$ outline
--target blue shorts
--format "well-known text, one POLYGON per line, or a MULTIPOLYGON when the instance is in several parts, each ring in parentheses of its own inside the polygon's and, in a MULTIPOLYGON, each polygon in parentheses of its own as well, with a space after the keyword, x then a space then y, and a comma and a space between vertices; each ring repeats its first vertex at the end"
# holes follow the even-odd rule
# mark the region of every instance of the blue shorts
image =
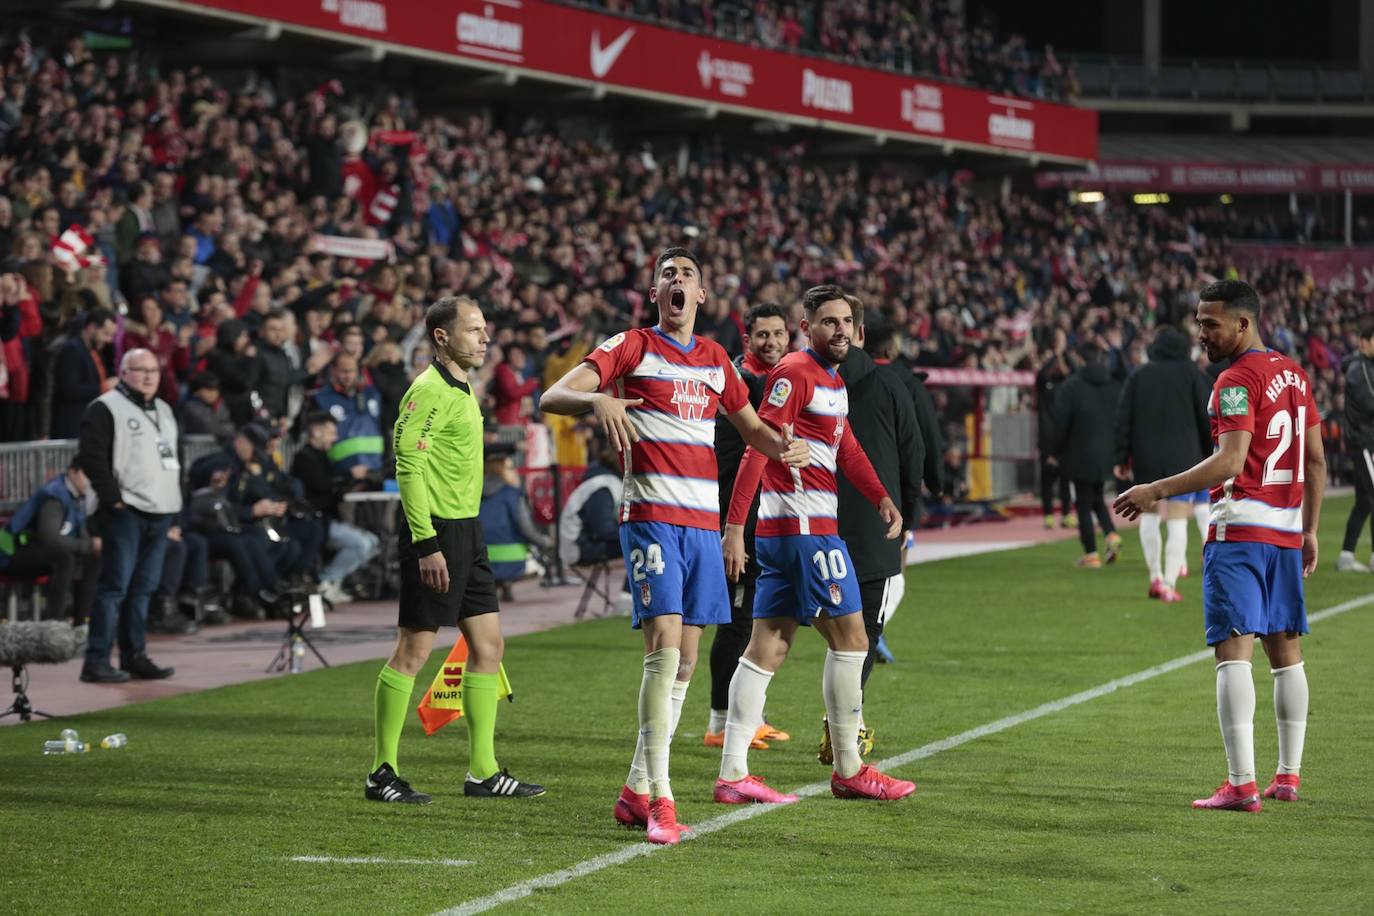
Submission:
POLYGON ((1302 574, 1302 553, 1300 549, 1250 542, 1209 542, 1203 549, 1203 603, 1207 645, 1215 645, 1234 635, 1292 633, 1308 633, 1302 574))
POLYGON ((809 627, 813 618, 822 611, 832 618, 862 611, 862 603, 859 588, 845 543, 837 535, 796 535, 777 537, 756 537, 755 545, 760 572, 756 584, 753 614, 754 618, 793 617, 809 627))
POLYGON ((621 523, 619 533, 632 599, 632 627, 639 628, 644 618, 670 614, 682 615, 684 624, 702 626, 729 623, 731 619, 730 594, 724 571, 720 535, 714 531, 678 526, 660 522, 634 521, 621 523))
POLYGON ((1184 494, 1173 498, 1183 502, 1193 504, 1207 504, 1209 501, 1209 490, 1201 490, 1192 493, 1184 494))

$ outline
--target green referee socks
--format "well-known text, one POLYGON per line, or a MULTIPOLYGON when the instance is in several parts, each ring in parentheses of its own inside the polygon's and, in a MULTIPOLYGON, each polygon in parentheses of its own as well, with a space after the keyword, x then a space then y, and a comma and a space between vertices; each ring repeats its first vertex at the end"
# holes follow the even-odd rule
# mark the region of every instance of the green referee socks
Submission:
POLYGON ((415 677, 404 675, 389 666, 384 666, 379 673, 374 695, 375 731, 375 755, 372 770, 376 771, 383 763, 388 763, 398 772, 397 761, 399 740, 409 705, 415 677))
POLYGON ((461 687, 464 715, 467 721, 470 746, 469 771, 475 779, 484 780, 495 774, 499 769, 494 753, 494 732, 497 713, 500 683, 498 674, 464 673, 461 687))

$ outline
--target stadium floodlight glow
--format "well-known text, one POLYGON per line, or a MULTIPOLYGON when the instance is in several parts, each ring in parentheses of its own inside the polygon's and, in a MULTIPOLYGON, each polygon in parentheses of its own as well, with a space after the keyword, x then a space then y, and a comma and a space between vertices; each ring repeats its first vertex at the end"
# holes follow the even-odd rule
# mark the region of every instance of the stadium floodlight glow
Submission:
POLYGON ((1164 204, 1170 202, 1170 196, 1166 193, 1138 193, 1133 195, 1132 199, 1134 204, 1141 205, 1151 205, 1164 204))
POLYGON ((1072 201, 1076 203, 1098 203, 1104 200, 1105 196, 1103 191, 1079 191, 1071 194, 1072 201))
POLYGON ((1228 205, 1233 203, 1233 196, 1228 193, 1224 193, 1220 195, 1220 203, 1224 205, 1228 205))

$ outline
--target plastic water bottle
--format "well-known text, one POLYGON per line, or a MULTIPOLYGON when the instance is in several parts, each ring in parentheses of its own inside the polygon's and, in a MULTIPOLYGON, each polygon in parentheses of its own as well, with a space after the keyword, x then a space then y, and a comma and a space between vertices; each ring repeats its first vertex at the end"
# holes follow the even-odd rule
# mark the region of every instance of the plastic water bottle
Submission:
POLYGON ((126 746, 128 742, 127 736, 122 733, 116 733, 105 737, 101 740, 100 745, 102 749, 118 749, 126 746))
POLYGON ((305 663, 305 647, 304 642, 300 636, 295 636, 292 642, 290 668, 290 672, 294 674, 303 672, 305 663))
POLYGON ((43 751, 44 755, 58 755, 76 753, 84 753, 89 751, 89 746, 81 741, 57 739, 45 741, 43 751))
POLYGON ((70 741, 74 742, 80 739, 77 730, 70 728, 65 728, 60 733, 60 738, 64 741, 70 741))

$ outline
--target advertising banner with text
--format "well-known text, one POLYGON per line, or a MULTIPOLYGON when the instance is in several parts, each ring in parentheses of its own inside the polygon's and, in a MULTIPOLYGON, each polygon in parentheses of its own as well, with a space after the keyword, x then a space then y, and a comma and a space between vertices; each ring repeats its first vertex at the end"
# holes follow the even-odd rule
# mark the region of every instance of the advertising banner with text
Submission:
POLYGON ((1374 193, 1374 164, 1294 164, 1103 161, 1083 171, 1044 171, 1035 176, 1039 187, 1068 187, 1080 189, 1214 193, 1306 193, 1333 192, 1374 193))
POLYGON ((1090 161, 1097 155, 1097 115, 1093 111, 905 77, 901 75, 760 48, 537 0, 175 0, 140 0, 151 5, 254 18, 525 73, 605 86, 610 91, 715 105, 720 108, 896 138, 1062 161, 1090 161))
POLYGON ((1256 272, 1277 261, 1294 261, 1311 276, 1318 288, 1334 293, 1349 291, 1365 296, 1374 295, 1374 247, 1325 248, 1319 249, 1288 245, 1250 244, 1237 244, 1232 247, 1231 258, 1243 276, 1256 272))

